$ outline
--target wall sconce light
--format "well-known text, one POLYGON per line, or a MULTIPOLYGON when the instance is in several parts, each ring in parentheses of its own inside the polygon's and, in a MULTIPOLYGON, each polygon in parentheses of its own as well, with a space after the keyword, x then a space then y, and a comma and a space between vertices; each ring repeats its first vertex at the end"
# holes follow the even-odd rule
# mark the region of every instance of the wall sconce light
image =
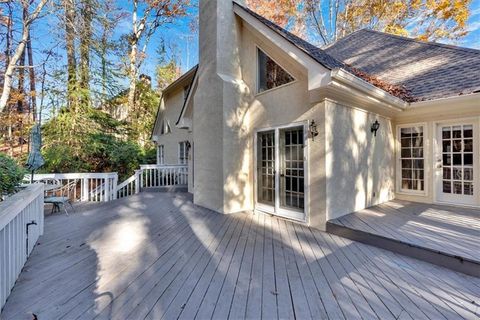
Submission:
POLYGON ((371 131, 374 135, 376 137, 378 129, 380 128, 380 124, 377 119, 372 125, 371 127, 371 131))
POLYGON ((312 138, 312 141, 314 141, 314 138, 319 134, 317 129, 317 125, 314 120, 312 120, 309 126, 309 132, 312 138))
POLYGON ((188 140, 186 142, 185 140, 185 144, 188 151, 189 150, 191 149, 191 144, 188 140))

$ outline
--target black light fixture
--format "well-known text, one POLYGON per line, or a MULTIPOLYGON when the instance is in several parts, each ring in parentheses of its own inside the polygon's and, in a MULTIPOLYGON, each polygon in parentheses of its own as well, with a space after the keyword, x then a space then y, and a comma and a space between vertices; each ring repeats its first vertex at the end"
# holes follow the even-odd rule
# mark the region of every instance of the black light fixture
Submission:
POLYGON ((309 132, 312 138, 312 141, 314 141, 314 138, 319 135, 317 128, 317 126, 314 120, 312 120, 309 126, 309 132))
POLYGON ((372 125, 371 127, 371 131, 374 135, 376 137, 378 129, 380 128, 380 124, 377 119, 372 125))
POLYGON ((185 140, 185 144, 188 151, 189 150, 191 149, 191 144, 188 140, 186 142, 185 140))

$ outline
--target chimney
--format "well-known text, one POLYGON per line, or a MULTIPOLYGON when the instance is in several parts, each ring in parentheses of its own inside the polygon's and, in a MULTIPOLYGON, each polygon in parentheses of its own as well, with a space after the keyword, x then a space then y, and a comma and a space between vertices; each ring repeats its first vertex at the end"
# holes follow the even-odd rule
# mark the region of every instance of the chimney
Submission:
MULTIPOLYGON (((242 141, 238 145, 239 127, 234 119, 238 107, 243 104, 243 96, 242 77, 239 48, 241 27, 241 23, 233 10, 234 6, 232 0, 200 0, 199 69, 199 78, 197 90, 194 99, 195 104, 193 117, 194 157, 194 201, 200 205, 222 213, 227 213, 244 210, 242 204, 233 209, 230 204, 234 202, 229 199, 230 192, 228 188, 238 189, 235 184, 239 161, 239 154, 244 146, 242 141)), ((243 6, 244 1, 236 1, 243 6)), ((246 174, 241 173, 244 180, 246 174)))

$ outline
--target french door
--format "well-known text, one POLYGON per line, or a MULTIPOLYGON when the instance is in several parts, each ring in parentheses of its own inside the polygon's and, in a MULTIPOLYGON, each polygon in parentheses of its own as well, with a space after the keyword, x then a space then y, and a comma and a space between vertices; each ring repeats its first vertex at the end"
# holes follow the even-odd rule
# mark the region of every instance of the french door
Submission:
POLYGON ((475 194, 478 193, 477 174, 478 169, 476 155, 477 151, 476 136, 476 126, 472 123, 458 123, 456 124, 442 124, 437 126, 437 147, 436 180, 437 200, 441 202, 470 205, 475 205, 477 201, 475 194))
POLYGON ((306 181, 305 176, 306 164, 305 160, 306 156, 305 151, 305 131, 303 126, 288 127, 280 128, 258 132, 256 138, 257 144, 256 167, 257 172, 256 181, 256 209, 289 218, 298 220, 305 221, 305 185, 306 181))

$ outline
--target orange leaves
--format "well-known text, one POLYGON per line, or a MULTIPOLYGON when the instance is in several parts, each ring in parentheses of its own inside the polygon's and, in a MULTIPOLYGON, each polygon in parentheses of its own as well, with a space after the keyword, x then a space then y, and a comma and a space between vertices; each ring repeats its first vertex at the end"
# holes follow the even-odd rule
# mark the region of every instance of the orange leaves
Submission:
POLYGON ((289 22, 291 18, 298 16, 299 10, 297 10, 297 6, 300 4, 301 0, 279 0, 275 1, 261 0, 247 0, 247 4, 250 8, 266 18, 274 22, 280 26, 285 27, 289 22))
POLYGON ((341 12, 340 17, 346 28, 345 33, 347 34, 361 28, 366 27, 398 35, 418 37, 416 39, 427 41, 427 40, 434 41, 440 39, 456 39, 465 35, 467 22, 470 15, 469 7, 471 0, 411 0, 405 1, 395 0, 391 1, 385 0, 359 0, 351 2, 348 6, 348 10, 341 12))

